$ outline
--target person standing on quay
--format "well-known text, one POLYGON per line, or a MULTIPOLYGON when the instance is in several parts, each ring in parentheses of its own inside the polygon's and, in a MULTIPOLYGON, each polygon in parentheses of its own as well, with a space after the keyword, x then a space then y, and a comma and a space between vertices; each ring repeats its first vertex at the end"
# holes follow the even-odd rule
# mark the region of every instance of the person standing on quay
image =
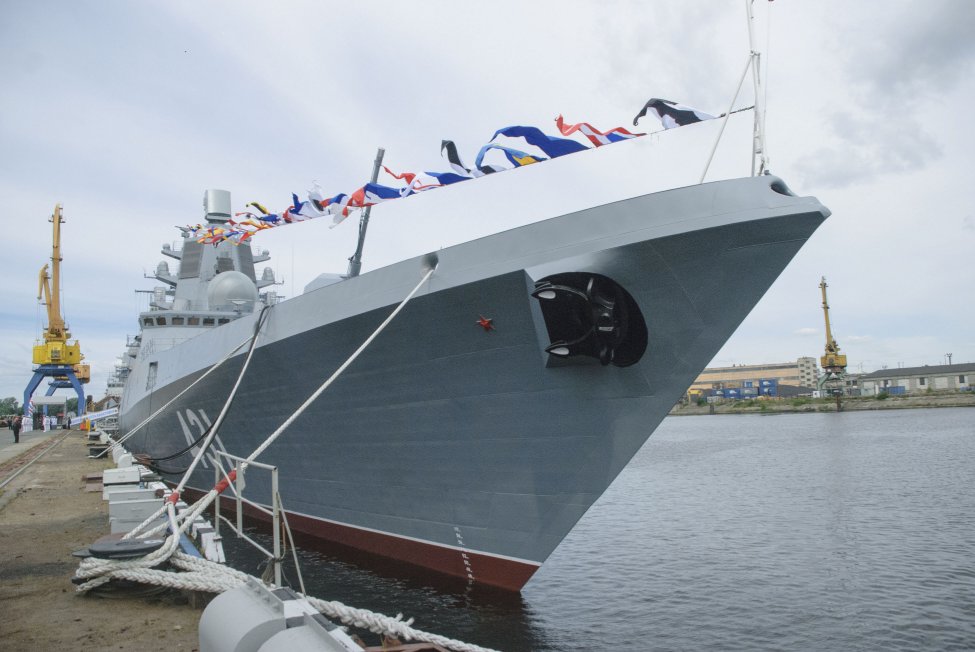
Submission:
POLYGON ((19 437, 22 425, 22 419, 20 416, 16 416, 11 423, 10 427, 13 431, 14 437, 14 443, 19 443, 19 437))

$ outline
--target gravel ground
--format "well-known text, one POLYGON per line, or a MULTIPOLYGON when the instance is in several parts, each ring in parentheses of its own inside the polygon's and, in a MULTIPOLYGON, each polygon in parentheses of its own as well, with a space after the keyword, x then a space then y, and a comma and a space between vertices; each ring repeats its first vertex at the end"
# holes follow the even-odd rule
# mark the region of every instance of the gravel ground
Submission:
MULTIPOLYGON (((88 459, 86 433, 71 431, 67 438, 3 489, 0 505, 0 648, 11 650, 84 650, 88 651, 129 650, 197 650, 200 610, 191 606, 187 597, 177 592, 148 593, 143 589, 116 590, 101 596, 79 595, 70 581, 78 562, 71 552, 86 547, 110 531, 106 505, 99 492, 85 492, 83 477, 111 467, 111 461, 88 459)), ((21 454, 34 457, 41 448, 21 454)))

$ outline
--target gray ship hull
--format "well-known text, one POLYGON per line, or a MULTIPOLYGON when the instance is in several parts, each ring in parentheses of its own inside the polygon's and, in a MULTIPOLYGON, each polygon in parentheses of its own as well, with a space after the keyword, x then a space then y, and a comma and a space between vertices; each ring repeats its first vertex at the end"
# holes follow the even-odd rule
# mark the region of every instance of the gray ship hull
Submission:
MULTIPOLYGON (((281 469, 281 493, 292 527, 328 541, 446 573, 468 581, 519 590, 614 479, 829 213, 816 199, 794 197, 778 179, 768 176, 713 183, 658 193, 574 213, 442 250, 436 272, 416 297, 330 389, 319 398, 259 460, 281 469), (612 280, 628 292, 646 324, 646 349, 635 363, 620 367, 589 357, 562 359, 549 353, 551 321, 532 294, 538 280, 582 273, 612 280)), ((256 448, 363 342, 420 279, 422 260, 413 259, 310 292, 271 308, 247 375, 220 431, 218 447, 244 457, 256 448)), ((123 433, 171 399, 250 335, 257 317, 253 314, 168 348, 144 346, 128 380, 120 421, 123 433), (156 383, 145 390, 151 362, 156 383)), ((185 394, 127 442, 130 449, 160 459, 187 447, 219 413, 244 361, 241 352, 185 394)), ((269 481, 257 472, 248 474, 245 496, 257 503, 270 503, 269 481)), ((203 491, 214 484, 212 460, 193 477, 191 485, 203 491)), ((189 453, 159 464, 176 471, 189 464, 189 453)))

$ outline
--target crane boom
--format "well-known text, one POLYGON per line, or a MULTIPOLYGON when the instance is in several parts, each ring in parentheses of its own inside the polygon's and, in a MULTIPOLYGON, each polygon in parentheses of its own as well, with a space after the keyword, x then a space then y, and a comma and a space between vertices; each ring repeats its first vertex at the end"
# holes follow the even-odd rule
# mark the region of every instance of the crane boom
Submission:
MULTIPOLYGON (((57 204, 50 220, 53 224, 52 252, 51 261, 51 274, 49 278, 45 270, 42 277, 47 308, 48 326, 44 335, 46 341, 62 339, 67 339, 70 335, 66 330, 60 303, 60 264, 62 260, 60 248, 60 226, 63 221, 61 204, 57 204)), ((43 268, 47 270, 47 264, 43 268)))
POLYGON ((822 277, 821 282, 819 286, 822 294, 822 305, 824 313, 826 338, 825 353, 820 360, 820 364, 826 373, 844 373, 847 366, 847 362, 846 355, 839 353, 840 348, 832 334, 829 315, 829 308, 826 290, 827 286, 825 277, 822 277))
POLYGON ((57 204, 50 219, 53 225, 51 262, 41 268, 38 281, 38 300, 46 306, 47 324, 42 333, 43 342, 34 346, 33 355, 33 363, 43 365, 66 365, 71 366, 81 382, 87 382, 90 375, 88 365, 80 364, 83 359, 78 341, 69 344, 70 333, 65 322, 61 308, 60 291, 61 239, 61 225, 63 221, 61 204, 57 204))

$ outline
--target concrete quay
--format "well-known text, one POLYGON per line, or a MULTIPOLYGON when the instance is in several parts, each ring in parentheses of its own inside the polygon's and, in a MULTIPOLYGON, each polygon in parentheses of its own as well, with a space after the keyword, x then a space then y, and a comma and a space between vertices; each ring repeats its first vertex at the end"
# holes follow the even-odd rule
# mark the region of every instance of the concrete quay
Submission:
POLYGON ((111 459, 88 459, 88 434, 79 430, 21 433, 21 442, 14 445, 12 430, 0 430, 0 483, 7 479, 20 463, 35 458, 47 445, 56 445, 3 488, 0 498, 0 637, 2 649, 115 651, 122 650, 197 650, 200 613, 181 593, 141 587, 95 595, 78 595, 71 580, 79 561, 71 553, 86 547, 109 532, 108 507, 101 497, 101 484, 97 482, 98 491, 86 491, 85 477, 112 467, 111 459))

